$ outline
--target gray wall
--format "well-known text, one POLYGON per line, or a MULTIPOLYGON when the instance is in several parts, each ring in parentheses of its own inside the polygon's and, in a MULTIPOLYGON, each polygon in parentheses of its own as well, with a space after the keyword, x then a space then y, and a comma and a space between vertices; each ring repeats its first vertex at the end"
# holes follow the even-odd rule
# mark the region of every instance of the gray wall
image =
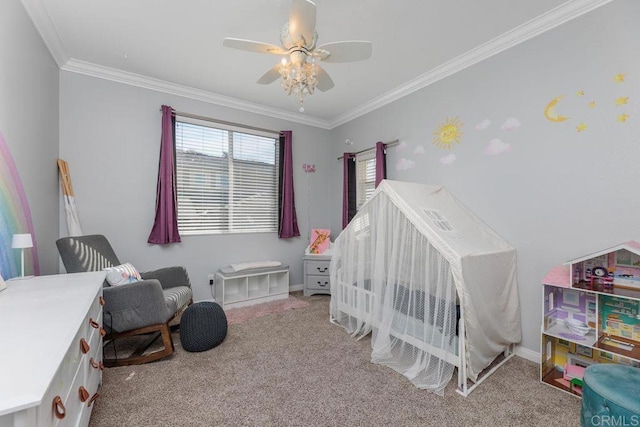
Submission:
POLYGON ((637 196, 640 179, 640 57, 638 53, 640 2, 620 0, 599 9, 342 126, 332 131, 332 230, 340 230, 341 164, 334 159, 345 151, 355 151, 372 145, 378 140, 387 141, 398 138, 406 144, 404 149, 388 149, 388 175, 390 179, 443 185, 518 250, 518 274, 523 326, 523 347, 539 352, 541 312, 540 295, 541 280, 551 268, 564 262, 630 240, 640 240, 640 200, 637 196), (457 117, 463 124, 461 142, 448 150, 433 145, 434 133, 447 119, 457 117), (571 118, 558 124, 547 120, 544 114, 545 107, 553 98, 564 94, 555 111, 571 118), (496 137, 512 149, 499 155, 484 154, 489 142, 496 137), (501 130, 501 125, 512 116, 521 122, 519 129, 501 130), (413 168, 397 170, 399 159, 415 161, 413 168), (457 159, 452 165, 441 164, 440 159, 452 153, 457 159), (615 100, 623 95, 629 97, 628 105, 616 106, 615 100), (478 131, 475 127, 485 119, 492 121, 487 129, 478 131), (613 78, 617 73, 627 73, 624 83, 616 83, 613 78), (615 120, 624 112, 630 115, 625 124, 615 120), (576 128, 582 121, 588 125, 586 130, 578 132, 576 128), (424 147, 424 154, 413 154, 417 146, 424 147), (355 142, 351 148, 344 145, 346 137, 355 142), (596 101, 594 109, 587 106, 590 101, 596 101))
MULTIPOLYGON (((328 227, 330 216, 328 205, 330 172, 328 131, 140 88, 63 71, 60 77, 60 156, 69 163, 81 225, 85 234, 106 234, 122 262, 130 262, 142 271, 169 265, 185 265, 194 285, 194 300, 211 299, 211 292, 207 277, 220 267, 231 263, 274 259, 290 265, 290 284, 302 284, 302 257, 309 240, 310 225, 317 228, 328 227), (296 206, 301 237, 281 240, 273 233, 182 236, 182 243, 163 246, 146 244, 154 219, 161 122, 161 104, 171 105, 176 110, 269 129, 293 131, 294 147, 293 159, 296 206), (302 168, 303 163, 316 164, 315 174, 305 174, 302 168)), ((60 235, 67 235, 66 224, 61 216, 60 235)))
MULTIPOLYGON (((2 63, 0 67, 0 131, 4 135, 22 181, 32 215, 37 243, 41 274, 55 274, 58 270, 58 256, 54 241, 58 238, 58 182, 56 161, 58 149, 58 68, 19 0, 3 0, 0 5, 0 56, 2 63)), ((24 274, 32 274, 28 265, 24 274)))
POLYGON ((193 280, 196 299, 210 298, 207 276, 221 266, 233 262, 276 258, 292 265, 291 284, 302 283, 302 255, 311 227, 331 228, 334 236, 340 231, 341 164, 334 159, 343 153, 368 147, 378 140, 402 139, 405 150, 389 149, 389 178, 444 185, 518 249, 520 293, 525 347, 538 351, 540 315, 540 280, 553 265, 631 239, 640 240, 633 221, 640 213, 634 187, 640 178, 637 163, 640 158, 638 104, 640 97, 640 60, 637 47, 640 29, 633 20, 640 15, 640 4, 629 0, 615 2, 333 130, 328 131, 71 73, 59 72, 18 0, 3 1, 0 16, 0 53, 5 64, 0 70, 0 130, 4 133, 18 167, 32 209, 43 274, 57 271, 56 237, 66 234, 55 163, 58 154, 69 162, 81 220, 85 233, 106 233, 121 258, 143 270, 173 264, 186 265, 193 280), (197 114, 274 129, 293 129, 295 142, 294 163, 298 217, 303 236, 284 242, 271 234, 185 236, 182 244, 163 247, 145 244, 153 220, 160 130, 160 104, 197 114), (449 118, 457 117, 463 125, 461 142, 447 151, 432 144, 434 133, 449 118), (552 98, 565 94, 556 110, 571 119, 554 124, 542 114, 552 98), (512 150, 493 156, 484 153, 490 141, 498 138, 512 150), (509 116, 519 119, 521 127, 509 131, 499 129, 509 116), (401 158, 415 162, 411 169, 395 169, 401 158), (300 165, 314 162, 316 173, 305 175, 300 165), (439 160, 450 153, 457 157, 452 165, 444 165, 439 160), (629 96, 628 105, 615 106, 615 98, 629 96), (474 127, 487 118, 492 124, 483 131, 474 127), (623 84, 612 81, 616 73, 627 73, 623 84), (626 123, 615 122, 622 111, 630 115, 626 123), (587 130, 577 133, 576 126, 584 120, 587 130), (347 137, 356 143, 349 148, 343 144, 347 137), (423 147, 424 154, 413 154, 418 145, 423 147), (588 108, 588 101, 596 101, 595 108, 588 108))

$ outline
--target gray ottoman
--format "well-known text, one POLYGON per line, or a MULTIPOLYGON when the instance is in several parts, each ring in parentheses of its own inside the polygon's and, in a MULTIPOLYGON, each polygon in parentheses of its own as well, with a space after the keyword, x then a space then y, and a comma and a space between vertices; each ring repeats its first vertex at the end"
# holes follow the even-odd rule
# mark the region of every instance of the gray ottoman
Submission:
POLYGON ((180 323, 180 338, 182 346, 185 350, 192 352, 206 351, 220 344, 226 336, 228 326, 226 316, 221 306, 214 302, 198 302, 186 308, 182 315, 180 323))

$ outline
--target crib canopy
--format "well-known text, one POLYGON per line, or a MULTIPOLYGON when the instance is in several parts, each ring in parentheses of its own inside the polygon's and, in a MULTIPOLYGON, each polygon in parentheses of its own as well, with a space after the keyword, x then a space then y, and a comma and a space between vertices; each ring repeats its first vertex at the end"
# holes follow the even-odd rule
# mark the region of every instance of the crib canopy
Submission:
POLYGON ((364 334, 373 329, 373 360, 392 367, 422 387, 440 391, 450 379, 454 364, 465 363, 468 377, 475 381, 479 373, 510 345, 521 341, 520 310, 516 274, 516 250, 442 186, 383 180, 372 197, 360 210, 336 240, 331 266, 331 284, 332 288, 331 317, 353 334, 364 334), (459 321, 464 323, 464 360, 449 359, 436 351, 416 349, 416 342, 395 352, 392 347, 397 344, 402 346, 390 330, 401 327, 405 334, 430 343, 451 353, 460 354, 455 345, 448 346, 456 335, 456 303, 463 314, 459 321), (344 284, 370 290, 373 300, 363 302, 361 294, 345 291, 344 284), (434 369, 434 352, 437 362, 438 378, 425 380, 417 371, 434 369), (412 320, 401 320, 401 311, 421 320, 425 327, 421 331, 412 320), (348 312, 352 304, 365 313, 348 312), (401 363, 393 359, 393 353, 405 360, 401 363), (406 360, 409 353, 415 359, 412 363, 406 360))

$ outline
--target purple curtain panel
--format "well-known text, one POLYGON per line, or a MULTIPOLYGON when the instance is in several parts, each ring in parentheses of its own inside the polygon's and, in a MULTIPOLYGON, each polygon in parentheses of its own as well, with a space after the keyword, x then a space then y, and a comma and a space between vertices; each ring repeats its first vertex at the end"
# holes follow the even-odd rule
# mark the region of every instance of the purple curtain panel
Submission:
POLYGON ((155 244, 165 244, 181 242, 177 224, 177 199, 175 167, 175 114, 170 106, 162 105, 162 129, 160 155, 157 187, 155 220, 150 234, 148 239, 148 243, 155 244))
POLYGON ((355 164, 352 160, 356 157, 355 153, 344 153, 343 158, 343 198, 342 221, 342 228, 344 229, 349 223, 356 211, 356 201, 355 197, 356 187, 355 164))
POLYGON ((376 142, 376 159, 375 182, 375 187, 377 187, 382 180, 387 178, 386 163, 386 145, 382 142, 376 142))
POLYGON ((282 131, 280 134, 280 150, 282 154, 281 159, 282 176, 281 183, 281 196, 280 211, 279 238, 290 238, 300 236, 298 227, 295 207, 293 175, 292 148, 292 131, 282 131))

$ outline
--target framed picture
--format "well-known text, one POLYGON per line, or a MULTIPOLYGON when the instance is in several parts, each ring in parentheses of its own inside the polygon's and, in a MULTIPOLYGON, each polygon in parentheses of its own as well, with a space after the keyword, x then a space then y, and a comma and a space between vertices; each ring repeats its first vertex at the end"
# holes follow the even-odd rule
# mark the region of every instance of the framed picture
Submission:
POLYGON ((592 348, 580 345, 576 345, 576 354, 589 358, 593 358, 593 350, 592 348))
POLYGON ((330 246, 330 229, 311 229, 311 238, 309 248, 309 252, 312 254, 323 254, 330 246))
POLYGON ((614 354, 603 351, 599 351, 598 355, 600 359, 611 361, 613 361, 613 355, 614 354))

